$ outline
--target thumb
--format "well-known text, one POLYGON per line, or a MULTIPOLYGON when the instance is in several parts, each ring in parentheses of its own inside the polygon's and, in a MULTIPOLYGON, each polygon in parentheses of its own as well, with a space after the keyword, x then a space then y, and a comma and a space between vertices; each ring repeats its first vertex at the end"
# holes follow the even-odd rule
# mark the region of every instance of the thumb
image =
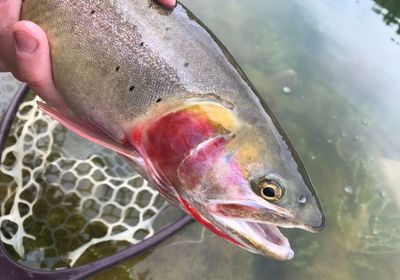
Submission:
POLYGON ((177 1, 175 0, 157 0, 161 5, 169 9, 172 9, 176 7, 177 3, 177 1))
POLYGON ((32 22, 26 21, 19 21, 14 26, 12 31, 13 35, 16 54, 17 71, 13 74, 19 79, 29 84, 42 99, 55 106, 60 108, 64 108, 65 104, 61 96, 55 86, 53 79, 51 66, 49 46, 45 32, 38 26, 32 22))

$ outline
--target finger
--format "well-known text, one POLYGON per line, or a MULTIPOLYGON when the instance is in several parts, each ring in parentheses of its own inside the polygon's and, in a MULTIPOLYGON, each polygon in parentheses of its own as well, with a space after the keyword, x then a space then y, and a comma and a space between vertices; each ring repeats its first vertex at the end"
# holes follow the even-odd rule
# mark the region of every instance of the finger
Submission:
POLYGON ((17 78, 28 83, 43 100, 59 108, 66 108, 65 104, 61 96, 55 86, 53 79, 51 66, 49 46, 45 32, 38 26, 32 22, 26 21, 20 21, 15 24, 12 30, 14 40, 17 65, 17 71, 14 73, 17 78))
POLYGON ((11 32, 12 27, 19 19, 21 4, 21 0, 0 0, 0 72, 14 70, 10 69, 10 64, 14 59, 14 53, 13 42, 11 32))
POLYGON ((161 5, 169 9, 172 9, 176 7, 177 3, 177 1, 175 0, 157 0, 161 5))

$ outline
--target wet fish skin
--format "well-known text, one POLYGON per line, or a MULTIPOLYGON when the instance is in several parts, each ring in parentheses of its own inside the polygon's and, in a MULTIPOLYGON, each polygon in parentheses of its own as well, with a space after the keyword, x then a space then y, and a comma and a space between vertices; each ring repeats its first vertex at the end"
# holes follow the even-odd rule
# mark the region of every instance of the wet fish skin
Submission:
POLYGON ((313 231, 320 230, 324 223, 324 216, 310 181, 294 149, 266 106, 261 103, 250 83, 224 47, 190 12, 180 5, 173 11, 168 11, 147 0, 24 0, 21 17, 34 21, 44 29, 49 39, 55 82, 75 116, 71 117, 46 106, 41 107, 75 132, 129 157, 136 166, 159 190, 169 200, 191 214, 207 227, 226 239, 250 251, 282 259, 289 259, 294 256, 286 239, 275 226, 298 227, 313 231), (264 200, 252 188, 252 184, 265 177, 284 188, 284 196, 274 204, 264 200), (100 132, 106 131, 114 139, 109 139, 100 132), (101 131, 89 126, 93 122, 101 131))
POLYGON ((226 94, 233 98, 243 99, 247 95, 240 92, 251 91, 238 75, 209 34, 200 27, 193 27, 185 9, 180 5, 172 12, 159 7, 151 1, 113 0, 98 1, 92 0, 87 1, 71 0, 56 1, 52 0, 28 0, 23 3, 22 17, 38 23, 48 34, 52 54, 54 78, 60 91, 64 93, 64 97, 74 111, 95 121, 101 126, 112 132, 114 137, 121 138, 121 127, 114 127, 118 124, 129 122, 148 111, 149 107, 159 99, 180 95, 187 97, 204 94, 226 94), (211 70, 208 65, 214 65, 211 70), (86 78, 81 78, 83 73, 86 78))

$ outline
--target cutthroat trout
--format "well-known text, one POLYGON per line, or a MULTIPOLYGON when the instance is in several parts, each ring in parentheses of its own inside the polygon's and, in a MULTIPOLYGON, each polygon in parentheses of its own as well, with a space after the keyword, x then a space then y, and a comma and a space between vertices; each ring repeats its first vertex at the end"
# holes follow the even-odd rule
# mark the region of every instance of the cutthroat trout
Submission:
POLYGON ((42 104, 41 108, 74 132, 101 145, 114 150, 128 158, 135 168, 156 187, 165 198, 188 213, 216 234, 249 251, 283 260, 292 258, 294 254, 287 239, 279 232, 278 227, 295 227, 316 232, 324 227, 324 216, 310 181, 295 151, 277 122, 229 53, 204 25, 182 5, 178 5, 173 11, 169 11, 148 0, 24 0, 21 17, 35 22, 44 29, 49 39, 54 80, 69 108, 56 108, 48 104, 42 104))

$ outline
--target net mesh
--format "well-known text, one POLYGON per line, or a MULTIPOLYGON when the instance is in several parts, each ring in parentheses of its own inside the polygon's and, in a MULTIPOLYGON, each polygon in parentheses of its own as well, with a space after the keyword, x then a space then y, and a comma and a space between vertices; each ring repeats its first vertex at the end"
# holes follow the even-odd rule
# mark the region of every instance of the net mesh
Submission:
POLYGON ((113 244, 117 250, 122 248, 119 241, 135 244, 155 233, 154 222, 156 218, 167 205, 157 192, 124 161, 116 154, 98 147, 68 132, 56 122, 37 109, 37 99, 30 98, 21 105, 5 148, 0 169, 0 238, 20 261, 32 267, 49 268, 72 267, 89 249, 101 244, 113 244))
POLYGON ((18 89, 21 84, 22 83, 18 81, 9 73, 0 73, 0 112, 2 116, 15 93, 18 89))

